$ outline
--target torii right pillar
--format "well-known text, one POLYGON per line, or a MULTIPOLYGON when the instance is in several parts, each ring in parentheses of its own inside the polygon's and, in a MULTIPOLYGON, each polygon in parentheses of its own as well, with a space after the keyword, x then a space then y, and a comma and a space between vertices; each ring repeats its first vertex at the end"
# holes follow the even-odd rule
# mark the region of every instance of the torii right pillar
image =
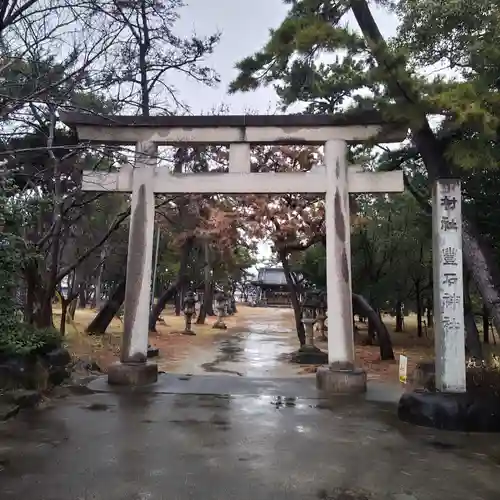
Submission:
MULTIPOLYGON (((326 393, 337 394, 362 393, 366 391, 367 377, 364 370, 355 367, 355 351, 354 344, 351 273, 350 222, 347 152, 347 143, 341 140, 330 140, 325 143, 325 158, 327 178, 327 187, 325 195, 326 214, 325 212, 326 229, 328 330, 328 366, 319 367, 317 371, 317 387, 326 393)), ((374 191, 379 191, 374 185, 374 191)))

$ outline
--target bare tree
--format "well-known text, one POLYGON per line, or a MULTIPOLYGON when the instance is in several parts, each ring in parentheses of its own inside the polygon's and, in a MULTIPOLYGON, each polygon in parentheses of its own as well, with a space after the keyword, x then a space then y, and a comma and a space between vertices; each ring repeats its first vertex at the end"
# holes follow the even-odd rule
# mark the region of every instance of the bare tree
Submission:
POLYGON ((185 5, 181 0, 138 0, 133 2, 125 0, 109 0, 95 3, 95 9, 103 20, 112 20, 113 26, 119 26, 125 29, 117 42, 108 53, 108 63, 103 74, 103 81, 115 91, 121 102, 125 103, 128 109, 137 110, 144 116, 157 113, 169 113, 177 109, 187 110, 187 107, 180 98, 177 90, 169 80, 172 73, 181 74, 188 78, 210 86, 219 83, 219 77, 213 69, 204 63, 205 58, 212 53, 220 38, 218 33, 203 37, 193 36, 185 38, 174 35, 175 24, 179 17, 179 9, 185 5))

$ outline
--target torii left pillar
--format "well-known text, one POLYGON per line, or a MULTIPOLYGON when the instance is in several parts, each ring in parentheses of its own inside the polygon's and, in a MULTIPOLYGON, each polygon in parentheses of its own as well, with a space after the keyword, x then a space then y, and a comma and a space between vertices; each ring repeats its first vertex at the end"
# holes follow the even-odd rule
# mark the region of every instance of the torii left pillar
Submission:
POLYGON ((130 226, 128 248, 124 320, 124 329, 122 342, 120 362, 110 366, 108 370, 108 383, 114 385, 128 385, 132 386, 143 385, 156 382, 158 375, 157 365, 147 361, 148 333, 147 329, 150 306, 154 222, 155 214, 154 177, 157 160, 157 144, 150 142, 141 142, 136 145, 135 163, 132 178, 132 192, 130 226))

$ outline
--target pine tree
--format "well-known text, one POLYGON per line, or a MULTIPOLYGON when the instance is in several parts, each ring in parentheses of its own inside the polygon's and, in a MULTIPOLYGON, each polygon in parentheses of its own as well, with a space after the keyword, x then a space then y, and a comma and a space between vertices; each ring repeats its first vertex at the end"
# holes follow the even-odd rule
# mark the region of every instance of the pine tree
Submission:
MULTIPOLYGON (((239 74, 230 87, 231 92, 251 90, 261 85, 274 84, 285 108, 294 103, 304 102, 308 112, 335 112, 350 107, 377 107, 389 118, 404 118, 409 122, 413 151, 425 167, 426 179, 429 184, 441 176, 464 176, 464 169, 479 168, 497 168, 499 102, 498 92, 500 51, 498 47, 500 7, 484 0, 473 2, 445 0, 439 3, 431 0, 379 1, 397 15, 401 22, 396 39, 384 41, 367 0, 284 0, 291 7, 280 27, 271 32, 269 41, 260 51, 238 63, 239 74), (454 74, 423 76, 425 68, 441 63, 454 74), (361 31, 355 31, 342 23, 347 12, 352 12, 361 31), (437 131, 430 125, 430 114, 440 115, 443 120, 437 131), (321 62, 320 57, 326 54, 329 62, 321 62)), ((463 226, 463 246, 465 263, 496 327, 500 332, 500 276, 491 247, 480 234, 477 224, 465 214, 463 226)), ((403 166, 407 158, 403 153, 401 159, 403 166)))

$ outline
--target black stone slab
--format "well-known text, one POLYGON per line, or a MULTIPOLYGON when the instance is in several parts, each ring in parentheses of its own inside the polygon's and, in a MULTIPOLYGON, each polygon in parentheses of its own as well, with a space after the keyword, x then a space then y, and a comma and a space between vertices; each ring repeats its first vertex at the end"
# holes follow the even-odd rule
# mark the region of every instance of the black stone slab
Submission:
POLYGON ((500 432, 500 399, 497 395, 480 392, 454 393, 434 392, 422 390, 417 390, 410 392, 404 393, 399 402, 398 415, 401 420, 416 425, 444 430, 467 432, 500 432))

